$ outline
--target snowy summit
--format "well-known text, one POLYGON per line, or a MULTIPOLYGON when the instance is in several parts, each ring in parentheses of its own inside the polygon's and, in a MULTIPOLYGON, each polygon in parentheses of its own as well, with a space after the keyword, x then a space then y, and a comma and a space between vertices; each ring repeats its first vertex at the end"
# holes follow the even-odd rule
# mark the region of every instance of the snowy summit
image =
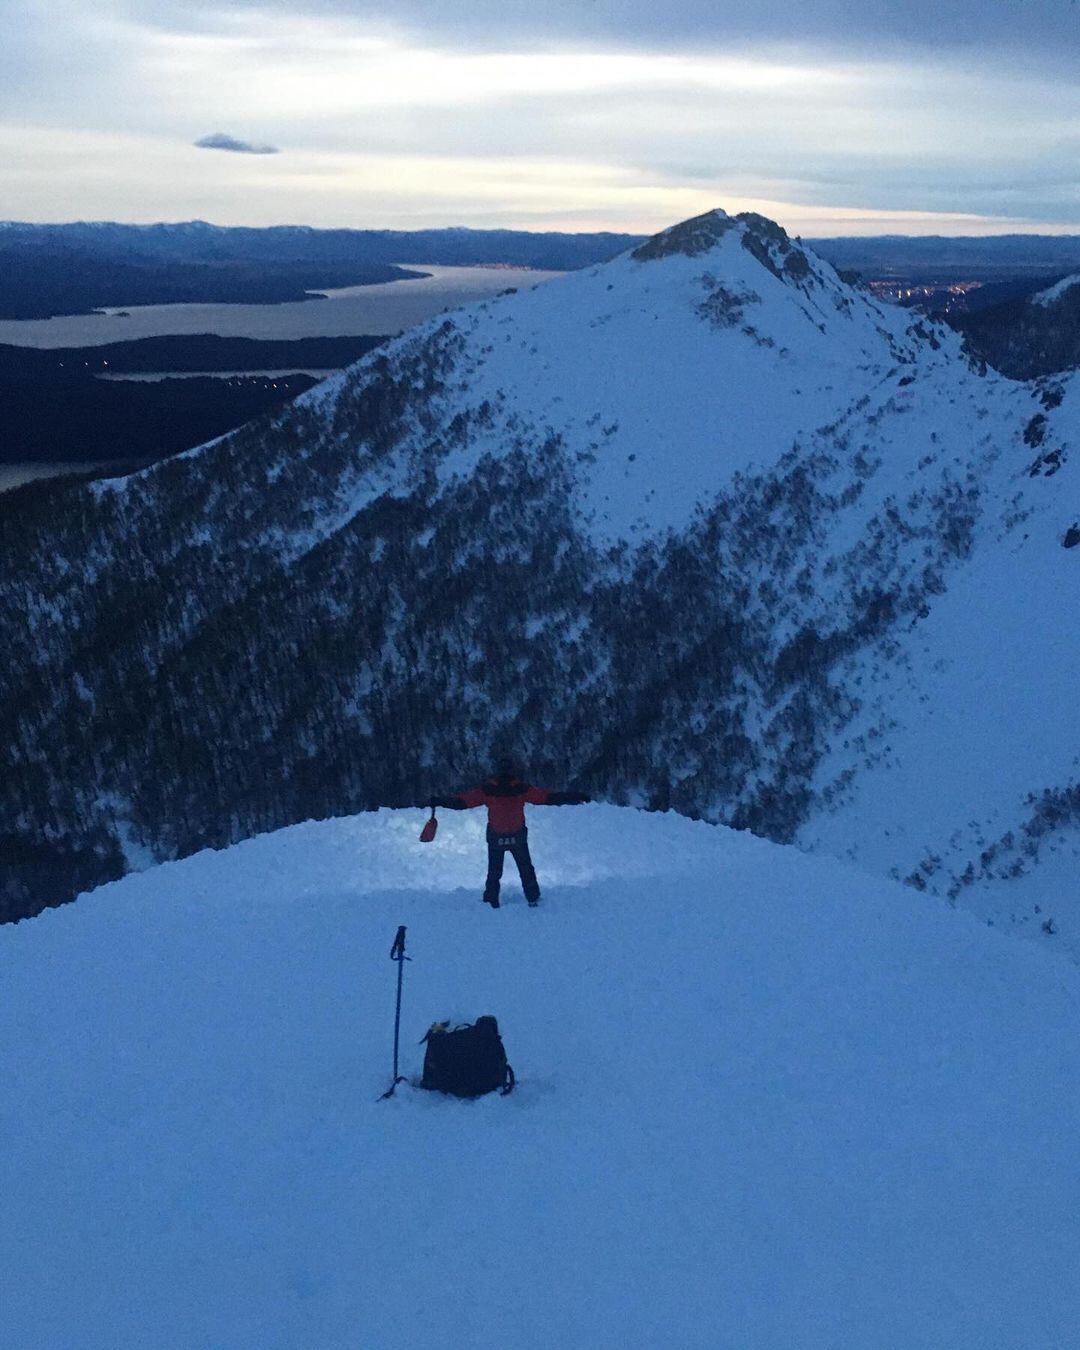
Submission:
POLYGON ((227 1349, 232 1350, 589 1350, 738 1347, 742 1350, 970 1350, 1069 1347, 1080 1319, 1075 1141, 1080 1124, 1080 1016, 1075 969, 1057 954, 1012 941, 910 889, 702 822, 598 806, 537 814, 533 843, 548 886, 536 912, 510 887, 497 914, 476 899, 483 824, 473 816, 447 819, 430 849, 415 840, 423 814, 386 812, 296 827, 129 877, 33 921, 0 928, 5 995, 0 1006, 2 1303, 5 1343, 21 1350, 227 1349), (496 1013, 519 1080, 514 1094, 463 1102, 404 1085, 380 1102, 390 1071, 394 969, 386 954, 397 925, 408 925, 402 1069, 415 1079, 429 1023, 496 1013))

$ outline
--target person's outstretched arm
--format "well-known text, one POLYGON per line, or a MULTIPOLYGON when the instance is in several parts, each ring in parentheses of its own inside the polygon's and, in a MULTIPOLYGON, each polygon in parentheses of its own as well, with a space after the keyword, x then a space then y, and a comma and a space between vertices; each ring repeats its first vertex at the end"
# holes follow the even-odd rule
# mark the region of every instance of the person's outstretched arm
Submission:
POLYGON ((527 803, 537 805, 574 805, 588 803, 592 799, 584 794, 529 787, 526 793, 525 799, 527 803))
POLYGON ((431 798, 430 805, 433 809, 437 807, 455 810, 462 810, 469 809, 483 805, 485 800, 485 795, 482 788, 477 787, 457 795, 431 798))

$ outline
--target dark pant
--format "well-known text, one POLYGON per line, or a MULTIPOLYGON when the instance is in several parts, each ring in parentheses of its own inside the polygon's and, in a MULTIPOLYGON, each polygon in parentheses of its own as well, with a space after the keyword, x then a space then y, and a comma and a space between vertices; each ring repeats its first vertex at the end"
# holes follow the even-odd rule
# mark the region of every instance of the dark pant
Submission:
POLYGON ((490 904, 497 904, 505 856, 509 852, 513 857, 518 869, 524 894, 528 901, 533 902, 539 898, 540 890, 528 847, 527 827, 509 834, 500 834, 488 829, 487 835, 488 851, 488 871, 483 899, 490 904))

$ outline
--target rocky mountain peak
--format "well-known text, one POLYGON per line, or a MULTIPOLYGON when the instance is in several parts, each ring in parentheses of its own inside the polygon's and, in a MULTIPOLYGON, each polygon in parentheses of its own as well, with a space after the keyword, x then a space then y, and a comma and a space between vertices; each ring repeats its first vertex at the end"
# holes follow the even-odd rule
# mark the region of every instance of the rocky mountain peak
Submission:
POLYGON ((726 233, 736 226, 736 221, 719 207, 703 214, 678 223, 660 232, 632 251, 631 256, 638 261, 650 261, 675 255, 697 257, 711 250, 726 233))
POLYGON ((779 224, 758 213, 744 212, 732 216, 718 208, 679 223, 657 234, 631 252, 631 257, 642 263, 675 256, 698 258, 711 252, 730 234, 737 235, 744 249, 778 279, 797 284, 820 278, 807 255, 779 224))
POLYGON ((813 269, 805 252, 792 242, 786 231, 775 222, 759 214, 746 212, 735 217, 741 226, 741 245, 778 278, 800 282, 813 275, 813 269))

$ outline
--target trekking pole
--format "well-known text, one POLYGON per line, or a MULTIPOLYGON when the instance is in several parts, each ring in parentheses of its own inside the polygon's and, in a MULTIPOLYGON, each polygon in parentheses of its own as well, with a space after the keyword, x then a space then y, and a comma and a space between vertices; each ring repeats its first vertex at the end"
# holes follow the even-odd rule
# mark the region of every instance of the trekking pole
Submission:
POLYGON ((389 1088, 378 1100, 384 1100, 392 1096, 398 1083, 407 1079, 399 1073, 399 1043, 403 974, 403 963, 412 959, 405 955, 405 942, 406 926, 399 926, 390 953, 390 958, 396 962, 398 966, 394 1034, 393 1069, 392 1083, 389 1088))

